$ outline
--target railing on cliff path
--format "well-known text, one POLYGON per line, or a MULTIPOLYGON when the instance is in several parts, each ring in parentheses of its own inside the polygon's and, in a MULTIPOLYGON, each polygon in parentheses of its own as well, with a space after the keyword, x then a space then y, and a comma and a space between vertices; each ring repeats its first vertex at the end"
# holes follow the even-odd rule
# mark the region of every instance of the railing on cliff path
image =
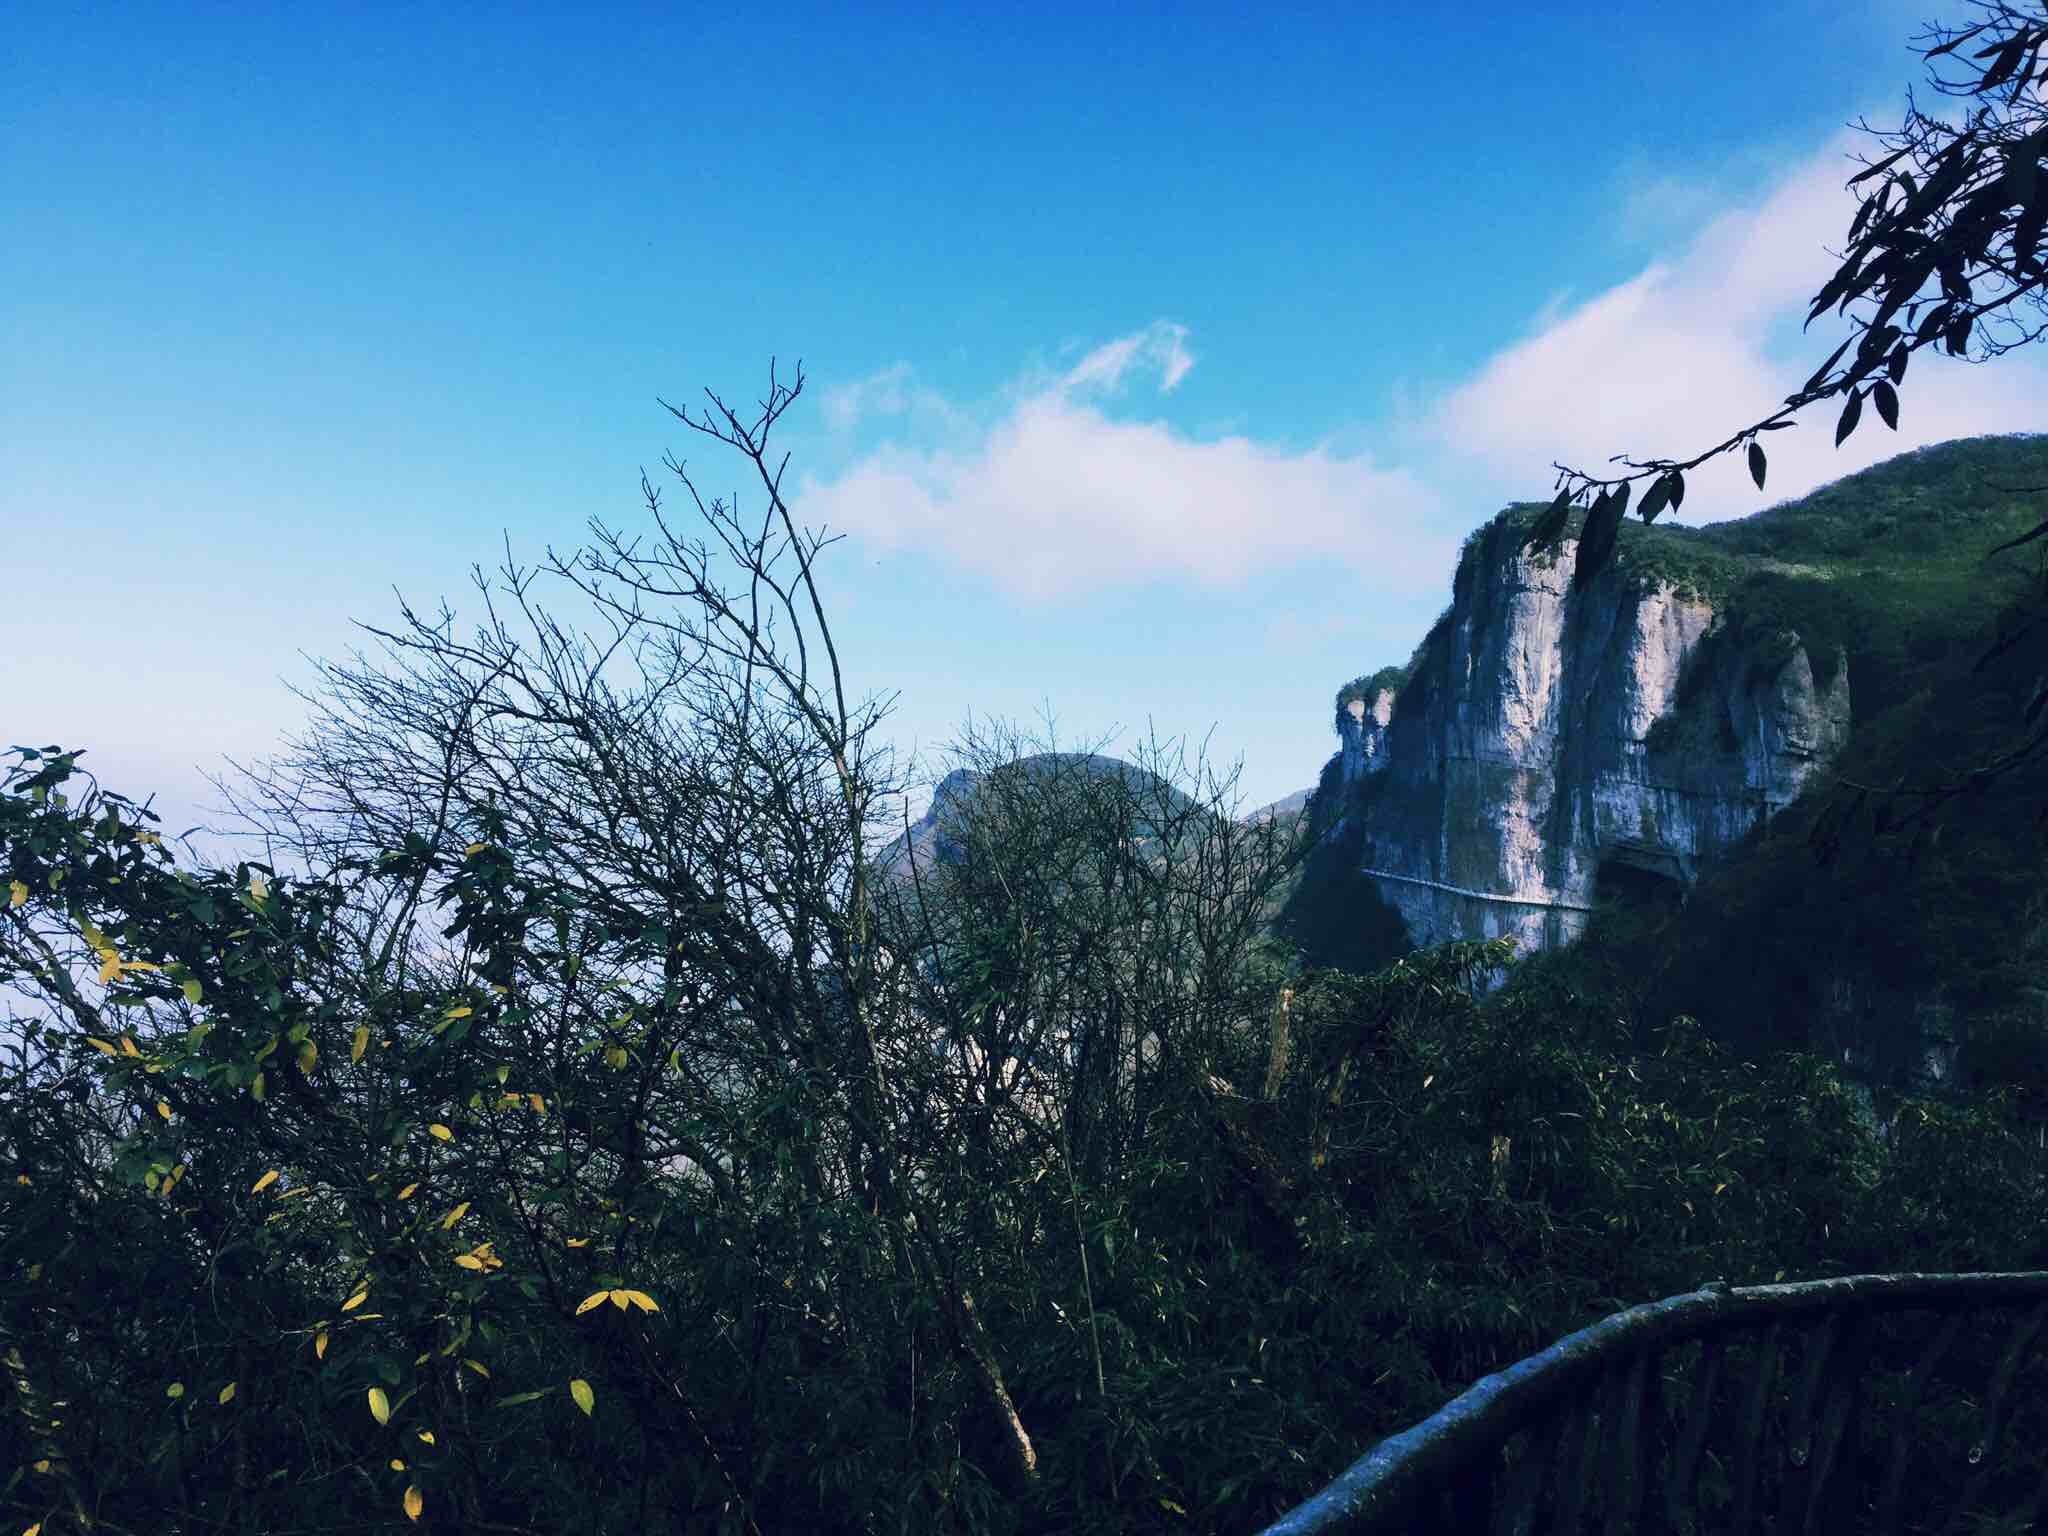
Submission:
POLYGON ((2035 1530, 2048 1506, 2048 1384, 2028 1372, 2048 1314, 2048 1272, 1873 1275, 1731 1289, 1722 1283, 1615 1314, 1477 1383, 1427 1420, 1382 1442, 1325 1488, 1266 1529, 1264 1536, 1537 1536, 1541 1533, 1820 1533, 1929 1531, 1955 1536, 2035 1530))

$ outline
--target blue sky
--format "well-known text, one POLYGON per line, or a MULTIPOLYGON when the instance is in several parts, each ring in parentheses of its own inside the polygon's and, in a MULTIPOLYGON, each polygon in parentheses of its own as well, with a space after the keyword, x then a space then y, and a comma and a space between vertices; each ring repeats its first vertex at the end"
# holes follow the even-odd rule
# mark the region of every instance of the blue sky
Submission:
MULTIPOLYGON (((465 602, 468 565, 575 545, 590 518, 640 523, 638 475, 675 451, 715 490, 743 489, 740 461, 690 437, 655 401, 758 397, 772 356, 805 364, 807 395, 783 425, 799 516, 850 533, 821 567, 857 689, 899 693, 890 739, 929 758, 968 719, 1057 720, 1062 745, 1187 735, 1224 767, 1242 755, 1248 806, 1310 784, 1331 748, 1330 697, 1350 677, 1406 655, 1444 601, 1458 539, 1505 501, 1546 494, 1551 459, 1693 450, 1788 394, 1838 337, 1797 325, 1847 221, 1852 119, 1899 120, 1921 8, 1818 0, 1712 7, 1471 5, 1438 22, 1379 9, 1037 8, 642 10, 41 6, 11 7, 0 80, 0 582, 12 608, 0 674, 0 739, 84 746, 113 787, 158 791, 174 819, 209 800, 198 771, 266 751, 303 716, 287 688, 407 598, 465 602)), ((1835 454, 1822 422, 1779 439, 1770 500, 1927 440, 2045 426, 2042 366, 2023 353, 1985 370, 1916 363, 1897 437, 1872 426, 1835 454)), ((1735 467, 1695 482, 1688 519, 1744 514, 1763 504, 1735 467)))

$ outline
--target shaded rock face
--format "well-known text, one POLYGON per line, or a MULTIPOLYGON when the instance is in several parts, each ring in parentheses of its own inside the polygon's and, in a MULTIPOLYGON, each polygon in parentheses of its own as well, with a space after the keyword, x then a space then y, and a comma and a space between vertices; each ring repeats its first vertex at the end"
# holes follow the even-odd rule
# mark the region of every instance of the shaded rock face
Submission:
MULTIPOLYGON (((961 830, 983 795, 983 772, 966 768, 951 770, 936 787, 928 810, 883 849, 877 860, 878 873, 888 881, 909 881, 913 856, 920 873, 937 865, 958 865, 968 857, 961 830)), ((1138 765, 1100 754, 1043 753, 1021 758, 998 772, 1016 773, 1049 785, 1063 782, 1079 786, 1090 780, 1115 780, 1139 810, 1140 836, 1146 835, 1152 810, 1178 811, 1194 804, 1186 795, 1138 765)), ((1306 802, 1308 790, 1265 808, 1259 814, 1298 814, 1294 801, 1306 802)))
POLYGON ((1714 645, 1716 614, 1708 603, 1663 586, 1642 587, 1621 564, 1574 590, 1575 540, 1547 558, 1520 549, 1521 529, 1498 519, 1470 543, 1457 571, 1453 604, 1428 637, 1401 692, 1355 702, 1339 714, 1341 774, 1364 820, 1364 868, 1420 946, 1464 938, 1514 937, 1524 951, 1570 942, 1584 929, 1605 866, 1614 862, 1690 885, 1699 867, 1787 804, 1846 740, 1851 718, 1846 665, 1832 656, 1825 686, 1798 638, 1784 633, 1770 650, 1714 645))

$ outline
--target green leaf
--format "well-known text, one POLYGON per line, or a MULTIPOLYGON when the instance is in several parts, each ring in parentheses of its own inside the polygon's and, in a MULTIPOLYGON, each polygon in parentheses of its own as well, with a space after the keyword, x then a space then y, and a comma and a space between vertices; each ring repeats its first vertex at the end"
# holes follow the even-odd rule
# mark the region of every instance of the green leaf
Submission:
POLYGON ((1837 448, 1852 434, 1860 419, 1862 404, 1862 391, 1851 391, 1837 424, 1834 441, 1837 448))
POLYGON ((578 1378, 570 1381, 569 1386, 570 1393, 577 1406, 587 1417, 594 1413, 594 1392, 588 1380, 578 1378))
POLYGON ((1558 493, 1550 505, 1532 526, 1523 546, 1527 550, 1554 547, 1568 521, 1573 493, 1568 488, 1558 493))
POLYGON ((1890 429, 1897 431, 1899 407, 1897 395, 1891 383, 1881 380, 1874 384, 1871 391, 1880 417, 1890 429))
POLYGON ((500 1409, 523 1405, 540 1399, 550 1394, 553 1389, 548 1388, 511 1395, 497 1400, 492 1406, 500 1409))
POLYGON ((1645 524, 1652 523, 1669 504, 1673 493, 1674 475, 1666 474, 1653 483, 1639 507, 1639 514, 1645 524))
POLYGON ((1748 446, 1747 455, 1748 469, 1756 488, 1760 491, 1764 488, 1766 472, 1766 456, 1760 444, 1753 439, 1748 446))
POLYGON ((1626 503, 1626 496, 1610 491, 1602 493, 1588 513, 1582 530, 1573 577, 1574 585, 1581 588, 1588 584, 1605 568, 1616 547, 1619 525, 1626 503))

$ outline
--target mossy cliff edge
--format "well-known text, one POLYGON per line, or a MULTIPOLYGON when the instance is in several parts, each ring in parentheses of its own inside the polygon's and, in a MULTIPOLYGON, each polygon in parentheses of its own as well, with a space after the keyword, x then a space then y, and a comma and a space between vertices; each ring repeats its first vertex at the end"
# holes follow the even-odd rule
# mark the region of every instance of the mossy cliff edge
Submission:
MULTIPOLYGON (((1696 969, 1675 957, 1727 950, 1733 931, 1719 909, 1741 906, 1752 950, 1772 893, 1753 889, 1746 869, 1785 888, 1781 843, 1848 774, 1891 782, 1934 776, 1961 739, 1952 714, 2017 721, 2019 701, 1978 696, 2020 684, 1970 668, 2037 575, 2026 551, 1985 561, 1986 550, 2038 523, 2048 474, 2048 437, 1965 439, 1909 453, 1754 516, 1701 529, 1626 524, 1615 564, 1581 587, 1574 583, 1576 537, 1547 557, 1522 548, 1537 506, 1510 506, 1467 539, 1449 605, 1406 664, 1361 677, 1337 695, 1339 742, 1312 807, 1324 865, 1298 891, 1291 926, 1326 940, 1340 926, 1332 902, 1375 941, 1346 963, 1375 963, 1385 950, 1467 938, 1514 937, 1524 953, 1559 950, 1607 924, 1607 956, 1641 985, 1696 969), (1620 956, 1608 914, 1646 904, 1673 915, 1657 942, 1636 931, 1620 956)), ((1910 985, 1827 943, 1774 963, 1814 971, 1806 1013, 1818 1020, 1836 1001, 1899 993, 1901 1011, 1924 1019, 1930 1011, 1910 985)), ((1941 964, 1899 898, 1895 928, 1872 906, 1854 943, 1928 952, 1929 973, 1941 964)), ((1746 956, 1721 952, 1713 987, 1735 998, 1746 956)), ((1921 1044, 1902 1041, 1887 1065, 1934 1076, 1921 1044)), ((1712 999, 1670 995, 1661 1001, 1705 1017, 1712 999)), ((1851 898, 1805 890, 1807 907, 1851 898)), ((1899 877, 1863 870, 1855 878, 1879 887, 1899 877)))

